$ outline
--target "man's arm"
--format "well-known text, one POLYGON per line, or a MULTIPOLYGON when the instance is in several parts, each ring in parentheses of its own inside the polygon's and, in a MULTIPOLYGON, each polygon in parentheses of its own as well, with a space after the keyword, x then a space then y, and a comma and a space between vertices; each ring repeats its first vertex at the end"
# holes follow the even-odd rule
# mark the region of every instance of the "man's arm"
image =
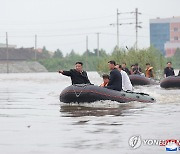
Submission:
POLYGON ((172 69, 174 77, 175 75, 175 73, 173 67, 172 69))
POLYGON ((127 74, 130 75, 131 73, 129 69, 127 67, 127 74))
POLYGON ((83 74, 85 75, 83 75, 86 79, 87 81, 86 82, 91 84, 90 80, 88 79, 87 72, 86 71, 82 71, 85 72, 83 74))
POLYGON ((154 77, 154 72, 152 68, 150 72, 152 77, 153 79, 154 77))
POLYGON ((142 70, 139 66, 138 72, 141 74, 142 72, 142 70))
POLYGON ((108 86, 112 85, 113 81, 115 80, 114 76, 115 74, 114 73, 116 72, 112 71, 110 73, 110 77, 109 81, 108 86))
POLYGON ((164 70, 164 78, 166 78, 166 67, 164 70))
POLYGON ((136 74, 137 70, 138 69, 134 68, 132 70, 132 74, 136 74))
POLYGON ((60 70, 59 73, 61 73, 63 75, 67 76, 71 76, 72 75, 71 71, 66 71, 60 70))
POLYGON ((179 77, 180 75, 180 69, 178 75, 179 77))

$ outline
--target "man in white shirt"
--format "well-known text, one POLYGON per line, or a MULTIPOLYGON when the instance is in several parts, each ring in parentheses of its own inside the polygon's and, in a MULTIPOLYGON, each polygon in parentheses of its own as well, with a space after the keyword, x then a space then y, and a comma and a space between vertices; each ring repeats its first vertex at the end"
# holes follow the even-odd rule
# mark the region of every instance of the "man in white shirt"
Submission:
POLYGON ((129 78, 129 77, 126 72, 122 70, 122 66, 118 64, 117 63, 116 67, 120 72, 122 76, 122 89, 125 91, 129 91, 127 90, 132 91, 133 91, 133 87, 129 78))

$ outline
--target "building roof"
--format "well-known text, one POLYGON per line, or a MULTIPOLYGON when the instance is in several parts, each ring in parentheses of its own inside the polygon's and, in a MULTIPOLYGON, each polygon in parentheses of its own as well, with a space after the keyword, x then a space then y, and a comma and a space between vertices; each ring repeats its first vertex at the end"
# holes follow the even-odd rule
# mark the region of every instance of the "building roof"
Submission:
MULTIPOLYGON (((10 60, 31 60, 35 59, 35 50, 32 48, 8 48, 9 57, 8 58, 10 60)), ((7 59, 7 52, 6 48, 0 48, 0 62, 1 60, 5 60, 7 59)), ((42 58, 42 53, 37 52, 37 58, 42 58)))
MULTIPOLYGON (((16 48, 17 46, 16 45, 12 45, 8 44, 8 48, 16 48)), ((6 48, 6 44, 0 43, 0 48, 6 48)))
POLYGON ((150 19, 150 24, 157 23, 180 23, 180 16, 178 17, 166 18, 162 18, 150 19))

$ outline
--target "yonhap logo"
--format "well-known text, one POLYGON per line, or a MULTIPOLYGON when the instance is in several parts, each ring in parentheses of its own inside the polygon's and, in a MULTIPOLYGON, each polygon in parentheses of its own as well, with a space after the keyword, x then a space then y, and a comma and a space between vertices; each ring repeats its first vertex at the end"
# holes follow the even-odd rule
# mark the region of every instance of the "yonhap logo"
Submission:
POLYGON ((177 147, 176 143, 172 142, 169 142, 166 146, 166 151, 177 151, 178 149, 178 145, 177 147))
POLYGON ((180 151, 180 140, 176 139, 142 139, 140 135, 135 135, 131 137, 130 137, 128 142, 130 147, 133 149, 136 149, 140 147, 141 145, 146 146, 165 146, 166 151, 171 152, 171 151, 173 152, 180 151))
POLYGON ((136 149, 140 147, 142 143, 141 138, 140 136, 132 136, 129 140, 129 146, 134 149, 136 149))

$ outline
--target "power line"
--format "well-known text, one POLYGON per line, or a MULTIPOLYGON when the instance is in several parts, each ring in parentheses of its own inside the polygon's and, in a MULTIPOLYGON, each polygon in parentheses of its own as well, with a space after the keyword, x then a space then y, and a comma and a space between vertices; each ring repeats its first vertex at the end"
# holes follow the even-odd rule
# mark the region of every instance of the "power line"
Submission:
MULTIPOLYGON (((95 33, 73 33, 71 34, 63 34, 49 35, 38 35, 38 37, 63 37, 78 36, 91 35, 95 33)), ((34 35, 11 35, 8 37, 17 38, 22 38, 26 37, 30 38, 34 38, 34 35)), ((2 37, 4 37, 3 35, 2 37)))
MULTIPOLYGON (((26 30, 22 29, 18 30, 14 30, 14 27, 13 30, 9 29, 7 30, 14 33, 14 32, 18 33, 23 32, 29 31, 27 32, 39 33, 56 32, 56 33, 59 32, 64 31, 68 31, 68 32, 70 31, 79 30, 83 31, 82 30, 101 29, 105 29, 109 28, 108 23, 107 26, 101 26, 87 27, 88 26, 73 28, 75 27, 71 28, 67 28, 59 29, 61 28, 55 29, 51 29, 53 28, 48 27, 49 29, 44 28, 43 30, 43 26, 41 29, 34 29, 36 30, 30 29, 24 29, 26 30)), ((2 29, 1 30, 2 32, 2 29)))
POLYGON ((36 25, 34 26, 39 25, 43 25, 41 24, 45 25, 43 24, 48 25, 61 24, 67 22, 76 22, 83 21, 94 20, 98 20, 107 18, 111 18, 115 16, 113 15, 109 15, 105 16, 95 17, 86 18, 76 19, 70 20, 52 21, 50 22, 48 19, 47 23, 43 21, 45 23, 36 23, 38 22, 32 23, 34 21, 31 21, 31 23, 24 23, 24 20, 23 23, 14 23, 17 22, 22 22, 20 21, 13 21, 13 23, 6 23, 8 24, 4 23, 1 23, 1 27, 2 25, 7 26, 5 25, 12 26, 10 25, 14 26, 17 25, 17 26, 21 25, 25 26, 23 25, 30 25, 28 26, 36 25))
MULTIPOLYGON (((103 35, 114 35, 114 36, 118 34, 112 33, 100 33, 103 35)), ((135 37, 137 35, 120 35, 125 37, 127 36, 128 37, 135 37)), ((144 36, 140 35, 137 37, 150 37, 148 36, 144 36)))
POLYGON ((117 11, 117 22, 115 23, 109 24, 112 25, 116 25, 117 27, 117 46, 119 49, 119 26, 126 25, 130 25, 135 24, 136 26, 135 25, 136 31, 136 40, 135 45, 136 43, 136 48, 137 50, 138 38, 138 28, 142 28, 142 27, 138 25, 142 23, 143 22, 138 22, 138 15, 142 13, 138 12, 138 10, 136 7, 135 12, 131 11, 133 12, 125 12, 121 13, 123 12, 118 12, 118 8, 117 11), (119 23, 119 15, 121 14, 135 14, 135 20, 136 18, 135 22, 123 23, 119 23))
MULTIPOLYGON (((38 38, 54 37, 64 37, 79 36, 93 35, 96 33, 79 33, 75 34, 63 34, 49 35, 38 35, 38 38)), ((32 35, 27 35, 21 36, 23 35, 19 36, 21 35, 17 36, 19 35, 10 35, 7 37, 12 38, 33 38, 36 36, 32 35)), ((115 36, 116 35, 117 37, 117 33, 110 33, 106 32, 102 32, 98 34, 105 35, 114 35, 115 36)), ((136 35, 123 35, 123 34, 120 36, 128 36, 133 37, 136 35)), ((147 36, 137 36, 140 37, 149 37, 147 36)), ((1 37, 3 38, 5 36, 0 36, 1 37)))
POLYGON ((154 17, 158 17, 159 15, 152 14, 146 13, 142 13, 143 16, 147 16, 150 17, 148 16, 154 17))

